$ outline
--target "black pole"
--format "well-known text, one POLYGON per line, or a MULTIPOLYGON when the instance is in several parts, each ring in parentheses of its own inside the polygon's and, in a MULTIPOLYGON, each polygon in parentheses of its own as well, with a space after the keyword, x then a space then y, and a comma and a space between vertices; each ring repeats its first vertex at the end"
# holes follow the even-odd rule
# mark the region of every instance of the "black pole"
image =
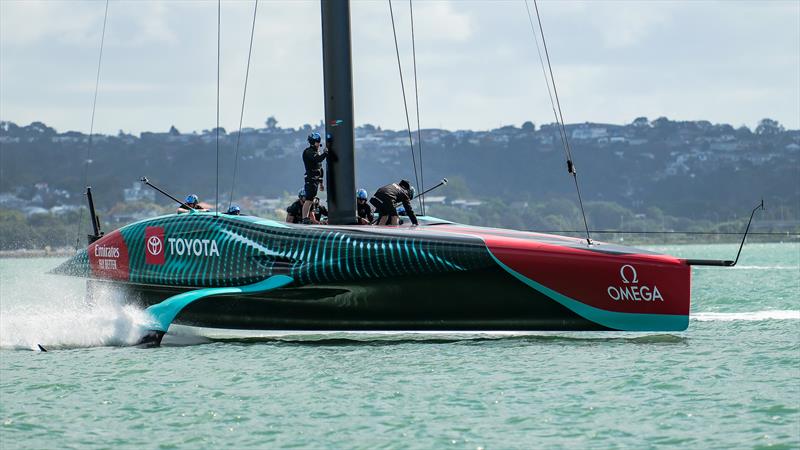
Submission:
POLYGON ((715 266, 732 267, 736 265, 741 254, 742 249, 745 243, 754 215, 759 209, 764 211, 764 202, 762 197, 761 202, 752 211, 742 238, 742 240, 736 256, 735 260, 712 260, 690 259, 686 259, 686 264, 690 265, 711 266, 715 266))
POLYGON ((150 187, 169 198, 176 202, 182 206, 186 209, 191 212, 193 209, 183 202, 161 189, 154 185, 150 183, 146 176, 140 179, 141 182, 150 187))
POLYGON ((444 177, 438 184, 426 190, 421 193, 416 195, 417 198, 421 197, 438 188, 448 183, 448 180, 444 177))
POLYGON ((89 206, 90 217, 92 222, 93 231, 93 235, 88 235, 88 243, 90 244, 96 241, 102 236, 100 228, 99 218, 97 216, 92 194, 91 187, 87 185, 86 192, 87 198, 89 206))
POLYGON ((349 0, 321 0, 321 9, 325 110, 326 144, 330 152, 327 161, 327 177, 329 224, 358 224, 355 203, 355 176, 352 65, 349 0))

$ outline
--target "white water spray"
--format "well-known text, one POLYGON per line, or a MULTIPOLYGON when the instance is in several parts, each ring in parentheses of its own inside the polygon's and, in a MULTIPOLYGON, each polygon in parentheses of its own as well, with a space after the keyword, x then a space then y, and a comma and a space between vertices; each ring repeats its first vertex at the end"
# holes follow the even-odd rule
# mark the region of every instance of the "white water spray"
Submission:
POLYGON ((48 349, 102 346, 117 346, 134 345, 144 335, 149 315, 141 308, 127 303, 121 294, 99 289, 95 291, 91 301, 86 300, 84 280, 44 274, 44 270, 22 271, 15 267, 4 266, 0 296, 0 349, 25 349, 38 350, 38 344, 48 349))

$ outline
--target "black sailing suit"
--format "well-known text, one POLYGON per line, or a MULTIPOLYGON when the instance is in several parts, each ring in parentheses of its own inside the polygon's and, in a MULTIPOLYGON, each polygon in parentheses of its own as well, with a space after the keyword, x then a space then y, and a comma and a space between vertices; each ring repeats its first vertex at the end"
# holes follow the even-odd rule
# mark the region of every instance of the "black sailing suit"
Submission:
POLYGON ((370 206, 369 202, 366 201, 362 203, 357 200, 357 206, 356 208, 357 212, 357 216, 365 220, 369 223, 372 223, 374 219, 372 207, 370 206))
POLYGON ((304 187, 306 195, 306 199, 313 200, 317 195, 317 190, 319 185, 322 181, 323 175, 322 161, 326 159, 327 155, 327 151, 320 153, 314 145, 311 145, 303 151, 302 157, 305 168, 305 183, 304 187))
POLYGON ((379 219, 385 216, 389 219, 393 216, 397 216, 396 206, 399 202, 404 206, 406 213, 413 224, 417 225, 418 221, 411 205, 411 197, 408 191, 397 184, 393 183, 382 187, 378 189, 370 200, 370 202, 376 209, 379 215, 379 219))
POLYGON ((294 202, 286 209, 287 215, 291 215, 293 218, 293 223, 300 223, 302 218, 302 210, 303 202, 299 199, 294 202))

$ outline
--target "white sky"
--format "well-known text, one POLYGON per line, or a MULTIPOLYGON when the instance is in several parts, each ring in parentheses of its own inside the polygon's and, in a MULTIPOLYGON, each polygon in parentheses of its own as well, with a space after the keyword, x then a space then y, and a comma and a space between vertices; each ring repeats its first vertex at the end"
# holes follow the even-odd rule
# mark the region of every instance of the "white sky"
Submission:
MULTIPOLYGON (((642 116, 754 126, 763 117, 775 118, 792 130, 800 128, 800 1, 640 1, 540 1, 540 9, 566 121, 625 123, 642 116)), ((522 0, 506 1, 414 1, 422 127, 486 129, 531 120, 540 125, 553 120, 522 0)), ((216 1, 125 1, 111 0, 95 126, 95 131, 164 131, 174 124, 182 132, 212 128, 215 122, 216 56, 216 1)), ((26 124, 38 119, 58 129, 88 131, 105 1, 38 1, 0 0, 0 119, 26 124)), ((260 1, 244 124, 260 128, 268 115, 275 115, 283 127, 319 123, 323 114, 319 2, 315 1, 260 1)), ((405 122, 387 1, 354 0, 352 10, 356 122, 404 130, 405 122)), ((253 5, 252 1, 224 0, 222 6, 222 61, 221 124, 229 130, 237 129, 253 5)), ((394 0, 407 92, 413 96, 408 1, 394 0)))

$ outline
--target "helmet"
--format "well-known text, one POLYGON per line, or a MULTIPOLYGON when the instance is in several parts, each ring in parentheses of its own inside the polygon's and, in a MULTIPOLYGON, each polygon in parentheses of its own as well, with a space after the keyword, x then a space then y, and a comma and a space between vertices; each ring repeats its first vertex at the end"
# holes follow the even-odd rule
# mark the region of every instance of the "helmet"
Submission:
POLYGON ((412 186, 410 186, 408 190, 409 194, 409 199, 413 199, 415 196, 415 188, 412 186))
POLYGON ((397 184, 404 189, 408 190, 410 187, 411 186, 409 181, 404 179, 403 179, 397 184))
POLYGON ((306 197, 306 193, 304 188, 303 188, 298 191, 298 196, 299 198, 303 198, 306 197))
POLYGON ((240 215, 240 208, 238 205, 234 204, 229 207, 226 214, 231 215, 240 215))
POLYGON ((308 140, 309 144, 318 143, 322 142, 321 141, 321 135, 317 132, 312 132, 312 133, 308 135, 308 140))
POLYGON ((366 190, 364 189, 359 189, 357 192, 357 198, 360 199, 366 200, 368 198, 368 194, 366 190))
POLYGON ((198 196, 194 194, 187 195, 185 202, 187 204, 194 204, 199 202, 199 200, 198 196))

